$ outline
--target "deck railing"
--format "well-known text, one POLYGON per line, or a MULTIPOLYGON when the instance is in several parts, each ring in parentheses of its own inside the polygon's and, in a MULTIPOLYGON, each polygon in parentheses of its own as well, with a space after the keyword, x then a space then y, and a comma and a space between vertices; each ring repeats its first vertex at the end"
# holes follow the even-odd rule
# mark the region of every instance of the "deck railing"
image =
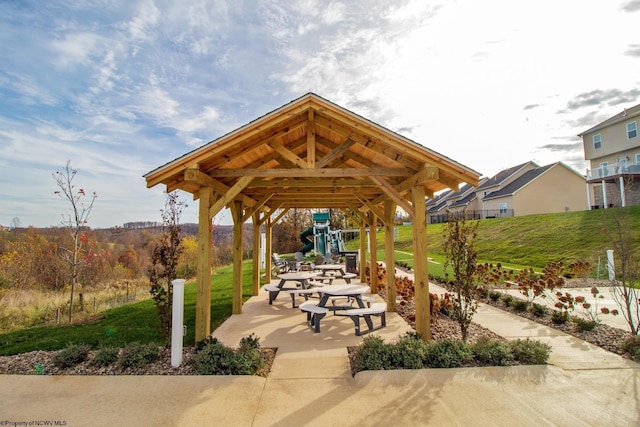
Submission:
POLYGON ((596 169, 587 169, 587 180, 592 180, 601 178, 604 179, 610 177, 614 177, 619 175, 632 174, 640 174, 640 164, 636 163, 631 163, 622 162, 618 163, 612 164, 606 166, 602 166, 596 169))

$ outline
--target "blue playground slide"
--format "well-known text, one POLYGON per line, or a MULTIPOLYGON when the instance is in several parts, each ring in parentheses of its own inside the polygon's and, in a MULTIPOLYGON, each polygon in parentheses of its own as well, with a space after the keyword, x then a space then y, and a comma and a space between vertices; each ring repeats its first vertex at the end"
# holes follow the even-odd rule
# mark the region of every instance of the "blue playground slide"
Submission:
POLYGON ((301 250, 302 253, 305 254, 313 250, 314 248, 314 242, 313 238, 314 232, 314 227, 312 226, 306 230, 301 233, 300 236, 301 241, 305 244, 301 250))

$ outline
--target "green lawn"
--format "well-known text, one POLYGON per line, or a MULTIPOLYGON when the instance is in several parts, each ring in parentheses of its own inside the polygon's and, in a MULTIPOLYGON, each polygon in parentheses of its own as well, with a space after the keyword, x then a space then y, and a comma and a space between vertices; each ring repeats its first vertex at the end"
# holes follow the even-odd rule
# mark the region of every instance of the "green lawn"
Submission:
MULTIPOLYGON (((164 340, 160 330, 157 311, 152 300, 146 300, 106 311, 99 319, 91 323, 75 325, 46 326, 23 329, 0 335, 0 355, 9 355, 38 350, 57 350, 65 347, 69 344, 88 344, 95 348, 101 345, 120 347, 132 342, 148 343, 152 341, 162 345, 164 340)), ((228 266, 215 271, 212 277, 211 296, 211 329, 215 329, 231 315, 232 303, 232 267, 228 266)), ((185 285, 185 315, 184 322, 187 326, 187 335, 185 339, 185 345, 193 344, 195 340, 195 319, 196 287, 195 282, 190 282, 185 285)), ((243 300, 247 299, 251 296, 252 282, 252 268, 251 261, 246 261, 243 267, 243 300)))

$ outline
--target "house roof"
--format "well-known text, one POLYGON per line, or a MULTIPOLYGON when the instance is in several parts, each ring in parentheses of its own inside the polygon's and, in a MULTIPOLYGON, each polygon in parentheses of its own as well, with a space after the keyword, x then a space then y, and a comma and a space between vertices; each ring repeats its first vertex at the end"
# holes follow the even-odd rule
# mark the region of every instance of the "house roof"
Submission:
POLYGON ((640 115, 640 103, 630 108, 626 108, 621 112, 600 123, 589 129, 577 135, 580 137, 584 137, 584 135, 588 134, 620 122, 626 121, 633 117, 640 115))
POLYGON ((501 171, 497 174, 487 180, 476 189, 479 190, 483 190, 495 186, 499 185, 512 176, 517 172, 526 166, 532 164, 537 167, 540 167, 534 162, 530 161, 525 163, 517 165, 501 171))
POLYGON ((236 199, 243 200, 244 206, 268 212, 280 208, 347 208, 365 210, 378 205, 390 197, 401 207, 408 197, 410 189, 416 185, 423 185, 427 196, 432 197, 435 192, 448 188, 458 189, 462 183, 477 185, 479 177, 477 172, 329 101, 313 93, 309 93, 285 105, 144 175, 148 188, 162 183, 169 192, 178 189, 191 193, 197 198, 201 188, 212 188, 215 203, 225 205, 236 199))
POLYGON ((515 180, 499 190, 490 193, 483 198, 483 200, 488 200, 496 198, 515 194, 518 191, 534 181, 549 170, 557 166, 565 168, 571 172, 583 178, 578 172, 561 162, 557 162, 545 166, 530 170, 526 172, 515 180))

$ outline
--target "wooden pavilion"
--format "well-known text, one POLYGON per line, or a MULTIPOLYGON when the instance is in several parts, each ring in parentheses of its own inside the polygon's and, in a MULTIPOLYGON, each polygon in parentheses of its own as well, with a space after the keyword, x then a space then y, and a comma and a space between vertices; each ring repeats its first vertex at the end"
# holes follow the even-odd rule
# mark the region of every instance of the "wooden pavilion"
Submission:
MULTIPOLYGON (((400 207, 411 217, 413 226, 416 320, 416 329, 426 340, 430 339, 430 324, 425 199, 438 191, 449 188, 457 191, 462 183, 478 186, 479 173, 312 93, 308 93, 232 132, 206 144, 146 174, 147 187, 164 184, 168 193, 178 189, 192 194, 199 202, 199 220, 196 319, 196 342, 210 335, 211 270, 210 266, 212 218, 225 207, 229 207, 234 223, 233 314, 242 313, 242 225, 251 218, 253 225, 253 254, 260 253, 260 229, 263 224, 266 230, 266 271, 271 272, 271 229, 290 208, 323 208, 342 209, 359 225, 362 237, 368 227, 370 234, 370 265, 376 266, 376 225, 379 218, 384 224, 386 263, 394 266, 394 242, 393 231, 396 208, 400 207)), ((394 275, 387 275, 387 306, 389 311, 395 311, 396 293, 394 275)), ((253 256, 253 294, 258 295, 260 281, 259 257, 253 256)), ((366 241, 360 238, 360 266, 366 265, 366 241)), ((371 293, 378 291, 377 275, 371 274, 371 293)), ((362 282, 366 272, 363 266, 360 270, 362 282)), ((267 284, 271 274, 266 274, 267 284)))

